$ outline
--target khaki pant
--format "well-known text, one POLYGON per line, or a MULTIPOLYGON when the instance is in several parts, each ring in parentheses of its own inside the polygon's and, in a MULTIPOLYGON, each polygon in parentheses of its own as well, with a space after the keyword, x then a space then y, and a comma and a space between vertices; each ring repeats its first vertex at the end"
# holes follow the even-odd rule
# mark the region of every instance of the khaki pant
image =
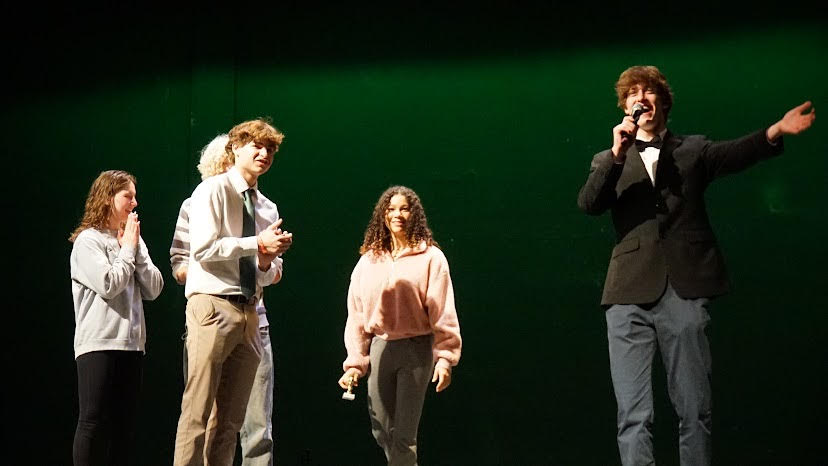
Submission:
POLYGON ((195 294, 188 300, 186 312, 188 367, 187 381, 182 399, 181 412, 176 436, 174 465, 232 465, 237 435, 242 425, 248 400, 262 352, 257 313, 254 305, 235 304, 221 298, 204 294, 195 294), (210 414, 214 408, 216 414, 211 418, 210 414))

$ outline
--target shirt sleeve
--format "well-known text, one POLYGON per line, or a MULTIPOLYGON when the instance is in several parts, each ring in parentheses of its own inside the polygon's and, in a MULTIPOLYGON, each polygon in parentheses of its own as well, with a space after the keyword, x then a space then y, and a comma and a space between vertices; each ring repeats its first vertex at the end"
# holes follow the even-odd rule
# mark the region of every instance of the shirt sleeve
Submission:
POLYGON ((611 151, 607 150, 595 155, 591 163, 588 177, 586 182, 579 192, 577 203, 580 209, 589 215, 600 215, 612 206, 616 200, 616 186, 625 165, 614 163, 611 151))
POLYGON ((766 128, 733 140, 717 142, 710 141, 705 138, 701 154, 707 173, 708 180, 713 180, 731 174, 740 172, 761 161, 781 154, 784 149, 783 138, 778 138, 773 145, 766 138, 766 128))
POLYGON ((460 359, 462 342, 459 324, 455 306, 453 288, 448 265, 449 264, 442 253, 431 261, 429 268, 429 283, 426 298, 426 304, 430 324, 434 333, 433 354, 437 367, 449 368, 457 365, 460 359))
MULTIPOLYGON (((277 256, 271 263, 271 267, 266 271, 262 271, 256 266, 257 284, 263 288, 281 280, 283 269, 283 259, 277 256)), ((268 212, 264 217, 269 224, 273 223, 279 219, 279 212, 276 205, 262 194, 257 191, 257 196, 261 196, 263 207, 259 210, 268 212)), ((258 264, 258 256, 257 258, 257 266, 258 264)))
POLYGON ((221 187, 216 184, 204 182, 196 188, 191 199, 190 216, 190 245, 193 259, 200 262, 207 262, 235 260, 243 256, 255 255, 258 249, 256 236, 245 237, 221 236, 221 225, 223 212, 222 207, 226 202, 222 197, 221 187))
POLYGON ((343 364, 343 371, 354 368, 360 371, 360 376, 364 375, 368 369, 370 360, 369 354, 372 335, 364 330, 366 322, 365 313, 359 294, 360 263, 358 262, 352 274, 348 294, 347 304, 348 312, 344 335, 344 340, 347 353, 347 357, 343 364))
POLYGON ((81 233, 75 240, 71 257, 71 268, 72 278, 93 291, 105 299, 111 299, 123 292, 128 285, 135 270, 135 263, 136 247, 121 247, 115 259, 110 264, 106 244, 102 240, 91 235, 81 233))
POLYGON ((136 255, 135 276, 140 288, 142 299, 151 301, 157 298, 160 294, 163 288, 163 278, 159 269, 155 266, 150 257, 145 243, 142 238, 139 238, 139 246, 136 255))
POLYGON ((277 280, 277 276, 281 279, 283 267, 283 259, 278 257, 273 261, 271 263, 271 267, 267 271, 263 271, 257 267, 256 270, 257 284, 263 288, 272 284, 277 280))
POLYGON ((170 254, 170 263, 174 277, 182 267, 187 267, 189 263, 190 244, 189 229, 189 198, 182 203, 176 223, 173 237, 169 252, 170 254))

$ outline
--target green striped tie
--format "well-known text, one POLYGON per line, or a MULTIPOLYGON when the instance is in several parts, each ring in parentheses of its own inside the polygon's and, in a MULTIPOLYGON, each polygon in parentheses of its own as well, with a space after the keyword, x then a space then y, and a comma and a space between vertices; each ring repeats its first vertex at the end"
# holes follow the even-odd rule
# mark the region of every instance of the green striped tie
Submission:
MULTIPOLYGON (((255 256, 244 256, 239 259, 239 271, 241 291, 245 298, 249 299, 254 295, 256 290, 255 267, 255 256)), ((255 236, 255 211, 252 196, 253 188, 244 192, 244 201, 243 224, 242 237, 255 236)))

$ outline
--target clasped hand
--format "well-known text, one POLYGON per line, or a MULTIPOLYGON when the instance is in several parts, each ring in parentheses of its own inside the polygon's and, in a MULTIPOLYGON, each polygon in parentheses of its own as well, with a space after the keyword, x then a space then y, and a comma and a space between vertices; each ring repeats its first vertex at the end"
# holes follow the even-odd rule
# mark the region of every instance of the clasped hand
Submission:
POLYGON ((118 231, 118 241, 121 246, 128 246, 137 247, 139 243, 140 231, 140 223, 137 212, 131 212, 128 216, 124 227, 118 231))
POLYGON ((264 256, 274 258, 282 254, 288 250, 292 244, 292 234, 279 228, 283 220, 281 218, 260 232, 257 239, 261 251, 264 256))

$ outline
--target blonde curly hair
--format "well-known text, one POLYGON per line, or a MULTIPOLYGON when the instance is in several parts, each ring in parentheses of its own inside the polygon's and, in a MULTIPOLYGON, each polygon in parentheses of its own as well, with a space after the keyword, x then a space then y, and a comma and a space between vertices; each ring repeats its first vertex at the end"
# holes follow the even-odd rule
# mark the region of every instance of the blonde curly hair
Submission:
POLYGON ((229 139, 227 134, 219 134, 201 150, 200 159, 197 168, 203 180, 216 175, 221 174, 230 169, 234 163, 233 158, 225 149, 229 139))

